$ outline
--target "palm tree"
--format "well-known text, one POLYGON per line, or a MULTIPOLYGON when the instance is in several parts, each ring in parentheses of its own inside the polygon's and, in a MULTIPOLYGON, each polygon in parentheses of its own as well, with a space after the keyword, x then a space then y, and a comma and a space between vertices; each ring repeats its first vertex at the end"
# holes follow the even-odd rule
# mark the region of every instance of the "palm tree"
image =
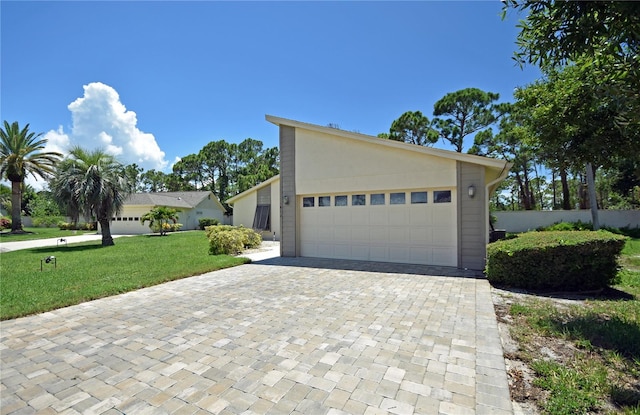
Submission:
POLYGON ((29 133, 29 123, 21 130, 17 122, 9 123, 4 120, 4 126, 0 130, 0 178, 7 178, 11 183, 11 214, 12 220, 11 233, 23 233, 21 217, 22 188, 26 175, 31 174, 37 181, 38 177, 45 179, 53 173, 56 162, 63 156, 58 152, 42 152, 48 140, 40 138, 42 134, 29 133))
POLYGON ((171 208, 164 206, 157 206, 150 211, 145 214, 140 218, 140 222, 143 224, 147 221, 149 221, 149 227, 153 229, 155 224, 159 231, 161 236, 168 234, 165 225, 170 221, 175 224, 178 219, 178 209, 171 208))
POLYGON ((115 245, 110 230, 110 224, 111 218, 121 211, 125 199, 132 191, 124 173, 124 166, 112 156, 99 149, 91 151, 86 150, 80 147, 74 147, 70 152, 68 158, 63 161, 58 168, 55 177, 51 180, 50 185, 53 195, 62 205, 66 206, 70 215, 77 219, 82 212, 86 217, 93 217, 99 223, 102 234, 102 246, 108 246, 115 245))

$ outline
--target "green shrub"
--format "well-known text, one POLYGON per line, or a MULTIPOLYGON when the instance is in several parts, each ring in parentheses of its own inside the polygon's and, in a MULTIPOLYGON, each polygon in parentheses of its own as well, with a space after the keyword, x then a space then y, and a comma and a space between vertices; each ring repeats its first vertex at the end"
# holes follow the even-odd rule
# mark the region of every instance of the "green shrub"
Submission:
POLYGON ((56 227, 61 220, 65 219, 61 216, 39 216, 37 217, 32 217, 32 223, 34 227, 45 227, 47 228, 52 227, 56 227))
POLYGON ((488 245, 486 273, 489 281, 493 284, 529 289, 549 291, 580 291, 600 289, 616 283, 618 267, 617 260, 624 246, 626 237, 606 231, 552 231, 548 232, 526 232, 513 239, 499 241, 488 245))
POLYGON ((205 228, 206 234, 209 241, 209 252, 211 255, 230 254, 237 254, 241 252, 245 249, 249 249, 259 247, 262 241, 261 235, 251 229, 240 226, 236 227, 228 225, 213 225, 205 228))
POLYGON ((96 224, 95 222, 79 223, 75 223, 77 224, 61 221, 57 223, 57 225, 60 230, 81 230, 92 231, 97 229, 96 224))
MULTIPOLYGON (((584 222, 578 221, 576 222, 559 222, 549 226, 543 227, 538 227, 536 231, 576 231, 593 230, 592 222, 584 222)), ((629 226, 618 228, 604 226, 600 228, 609 231, 613 233, 628 236, 634 238, 640 238, 640 225, 633 228, 629 226)))
POLYGON ((580 231, 593 230, 591 222, 584 222, 579 221, 575 222, 559 222, 549 226, 545 227, 540 227, 535 230, 542 231, 580 231))
POLYGON ((183 224, 179 223, 162 223, 162 225, 159 222, 155 222, 149 225, 152 232, 157 233, 161 232, 160 231, 160 226, 162 226, 162 228, 163 232, 174 232, 178 231, 182 228, 183 224))
POLYGON ((202 218, 200 219, 199 220, 199 228, 204 231, 206 227, 211 226, 219 225, 220 221, 214 218, 202 218))

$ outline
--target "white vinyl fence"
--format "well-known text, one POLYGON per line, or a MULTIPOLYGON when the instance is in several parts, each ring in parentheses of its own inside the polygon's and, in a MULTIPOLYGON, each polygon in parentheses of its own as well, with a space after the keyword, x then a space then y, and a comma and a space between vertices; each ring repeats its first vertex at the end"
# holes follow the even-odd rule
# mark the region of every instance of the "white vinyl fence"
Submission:
MULTIPOLYGON (((494 225, 495 229, 502 229, 512 233, 523 232, 535 229, 542 226, 547 226, 562 222, 576 222, 578 221, 592 223, 591 210, 575 210, 565 211, 559 210, 557 211, 500 211, 492 212, 492 215, 496 217, 497 221, 494 225)), ((634 228, 640 226, 640 210, 598 210, 598 217, 600 226, 617 227, 615 228, 629 227, 634 228)))

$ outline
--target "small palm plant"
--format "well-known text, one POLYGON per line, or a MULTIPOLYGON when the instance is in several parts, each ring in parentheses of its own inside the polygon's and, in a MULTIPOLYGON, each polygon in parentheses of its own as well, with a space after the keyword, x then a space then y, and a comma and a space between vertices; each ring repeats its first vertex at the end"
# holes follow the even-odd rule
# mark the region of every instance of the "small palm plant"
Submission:
POLYGON ((158 228, 161 236, 168 234, 167 231, 170 227, 169 222, 177 223, 178 218, 178 213, 180 210, 164 206, 157 206, 142 216, 139 221, 143 224, 148 221, 151 229, 158 228))

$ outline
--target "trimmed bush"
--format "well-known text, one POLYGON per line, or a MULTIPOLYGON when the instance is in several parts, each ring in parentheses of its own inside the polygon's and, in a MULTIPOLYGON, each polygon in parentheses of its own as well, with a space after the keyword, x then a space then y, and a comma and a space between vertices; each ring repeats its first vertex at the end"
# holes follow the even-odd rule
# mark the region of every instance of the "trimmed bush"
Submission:
POLYGON ((32 223, 34 227, 47 227, 45 228, 56 227, 64 218, 61 216, 39 216, 37 217, 32 217, 32 223))
POLYGON ((213 225, 205 228, 206 234, 209 241, 209 254, 216 255, 224 254, 233 255, 241 253, 245 249, 249 249, 259 247, 262 241, 261 235, 250 229, 241 226, 237 227, 227 225, 213 225))
MULTIPOLYGON (((592 222, 586 222, 578 221, 576 222, 558 222, 546 227, 540 227, 535 230, 539 231, 574 231, 593 230, 592 222)), ((604 226, 600 228, 616 234, 628 236, 632 238, 640 238, 640 225, 633 228, 627 226, 619 228, 604 226)))
POLYGON ((154 222, 154 223, 150 225, 151 232, 158 233, 160 232, 160 226, 162 226, 162 229, 163 233, 174 232, 178 231, 182 228, 183 224, 179 223, 162 223, 162 225, 158 222, 154 222))
POLYGON ((529 232, 521 234, 515 239, 499 241, 488 245, 486 273, 488 280, 493 284, 544 291, 584 291, 600 289, 615 284, 618 270, 617 259, 624 246, 626 237, 606 231, 552 231, 548 232, 529 232))
POLYGON ((76 224, 62 221, 60 221, 57 225, 60 230, 81 230, 92 231, 97 229, 96 224, 95 222, 79 223, 76 224))
POLYGON ((219 225, 219 220, 212 218, 203 218, 199 219, 199 228, 204 231, 206 227, 211 226, 219 225))

